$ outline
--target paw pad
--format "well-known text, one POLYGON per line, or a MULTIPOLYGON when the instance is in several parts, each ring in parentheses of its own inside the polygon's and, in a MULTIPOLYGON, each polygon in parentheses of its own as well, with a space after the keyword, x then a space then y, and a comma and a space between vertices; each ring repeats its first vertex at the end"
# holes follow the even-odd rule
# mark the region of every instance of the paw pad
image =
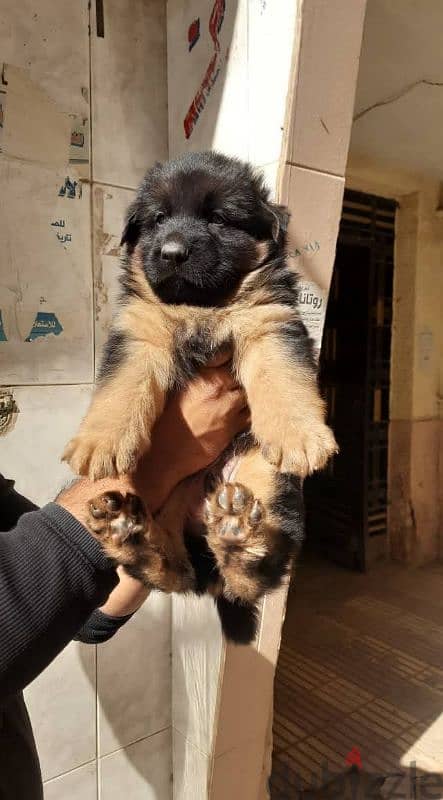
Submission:
POLYGON ((214 528, 219 538, 228 542, 240 543, 246 540, 249 536, 260 524, 264 517, 264 510, 260 501, 254 498, 250 491, 241 484, 223 484, 220 489, 205 501, 206 518, 209 525, 214 528))
POLYGON ((119 492, 107 492, 91 500, 88 507, 91 519, 89 523, 92 530, 102 536, 110 536, 115 543, 121 544, 130 537, 146 531, 148 519, 143 503, 139 497, 130 493, 124 495, 119 492))

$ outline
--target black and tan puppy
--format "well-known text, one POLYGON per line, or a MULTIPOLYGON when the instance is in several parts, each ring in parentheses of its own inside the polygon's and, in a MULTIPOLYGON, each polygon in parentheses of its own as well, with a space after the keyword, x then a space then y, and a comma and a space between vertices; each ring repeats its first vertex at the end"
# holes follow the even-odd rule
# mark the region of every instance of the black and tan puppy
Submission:
POLYGON ((312 345, 297 312, 296 277, 285 262, 287 211, 271 203, 262 179, 248 164, 211 152, 189 154, 149 170, 130 209, 122 238, 127 250, 123 265, 121 301, 104 354, 98 387, 77 436, 68 445, 63 456, 77 473, 94 479, 130 472, 149 439, 153 424, 162 411, 168 393, 185 384, 218 349, 227 345, 233 350, 232 369, 246 392, 251 412, 251 434, 220 463, 205 501, 205 518, 199 523, 189 521, 187 482, 179 486, 154 521, 136 498, 113 494, 100 497, 90 507, 91 528, 101 536, 109 554, 140 578, 165 591, 211 591, 216 598, 226 635, 237 640, 249 640, 254 634, 251 612, 265 591, 280 585, 296 543, 301 540, 303 524, 300 478, 325 465, 336 446, 332 432, 325 424, 325 408, 318 391, 312 345))

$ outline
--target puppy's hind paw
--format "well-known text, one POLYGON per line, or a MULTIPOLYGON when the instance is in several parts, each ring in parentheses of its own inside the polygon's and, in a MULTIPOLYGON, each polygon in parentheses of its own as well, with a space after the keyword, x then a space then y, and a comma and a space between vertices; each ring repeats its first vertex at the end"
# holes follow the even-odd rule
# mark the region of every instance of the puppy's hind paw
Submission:
POLYGON ((129 493, 125 495, 117 491, 108 491, 91 500, 88 504, 88 515, 87 524, 94 533, 102 539, 110 541, 116 547, 120 546, 147 533, 150 522, 150 518, 140 498, 133 494, 129 493))
POLYGON ((208 527, 215 536, 221 541, 233 544, 243 544, 249 537, 263 522, 265 513, 261 502, 253 497, 250 491, 241 484, 227 483, 221 485, 213 495, 205 500, 205 514, 208 527))

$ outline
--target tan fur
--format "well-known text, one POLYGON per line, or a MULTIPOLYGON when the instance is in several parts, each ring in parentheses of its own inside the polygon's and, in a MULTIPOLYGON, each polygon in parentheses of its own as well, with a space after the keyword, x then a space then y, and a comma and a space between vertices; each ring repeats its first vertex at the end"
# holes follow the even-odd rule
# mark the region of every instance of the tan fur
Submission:
MULTIPOLYGON (((136 249, 131 264, 131 280, 138 295, 124 301, 113 326, 125 336, 127 353, 122 364, 111 377, 102 379, 77 436, 67 445, 64 456, 76 472, 94 479, 128 472, 134 469, 137 457, 149 444, 152 427, 162 411, 174 374, 175 348, 203 330, 215 349, 227 341, 233 341, 233 368, 246 393, 251 412, 252 430, 258 446, 241 457, 233 480, 224 485, 222 479, 207 500, 207 540, 216 560, 220 576, 210 587, 212 594, 254 603, 263 591, 259 576, 252 567, 272 551, 277 542, 278 520, 271 516, 277 469, 303 476, 324 465, 336 448, 334 437, 325 423, 325 409, 317 388, 315 375, 302 364, 297 364, 281 338, 281 325, 297 323, 297 310, 275 303, 265 285, 255 289, 251 274, 245 277, 240 287, 223 307, 210 309, 162 304, 145 281, 139 254, 136 249), (243 494, 242 507, 235 507, 235 492, 243 494), (227 509, 220 501, 221 497, 229 500, 227 509)), ((118 541, 104 531, 101 535, 108 554, 118 562, 133 565, 147 583, 164 591, 186 592, 193 584, 193 575, 183 538, 184 523, 190 511, 188 485, 186 480, 176 489, 155 519, 148 515, 144 537, 118 541)), ((266 246, 257 250, 257 264, 266 254, 266 246)))
POLYGON ((117 563, 137 568, 137 575, 148 585, 167 593, 174 592, 180 593, 190 590, 194 584, 194 576, 183 540, 182 531, 176 523, 170 531, 159 524, 146 509, 138 511, 136 519, 137 529, 135 534, 125 530, 125 521, 132 517, 129 499, 132 495, 123 496, 118 492, 110 493, 121 497, 121 508, 113 512, 107 506, 108 493, 103 494, 93 500, 89 505, 103 510, 101 518, 89 513, 86 520, 88 526, 101 544, 108 557, 117 563))
POLYGON ((132 298, 121 307, 114 326, 129 337, 129 355, 117 373, 99 386, 77 436, 67 445, 63 457, 77 473, 94 479, 132 471, 142 447, 148 448, 152 426, 162 410, 173 372, 174 347, 177 342, 177 333, 185 341, 203 327, 207 330, 215 347, 232 338, 234 342, 234 366, 240 381, 245 388, 252 415, 252 430, 268 459, 282 470, 304 476, 323 466, 336 447, 332 433, 324 423, 325 409, 317 388, 315 377, 305 367, 293 363, 279 340, 278 329, 282 323, 297 320, 296 310, 271 302, 264 287, 254 292, 248 291, 249 275, 228 305, 215 309, 194 308, 161 304, 141 275, 140 256, 136 251, 132 264, 132 277, 142 296, 132 298))
POLYGON ((209 512, 206 520, 208 543, 216 559, 223 582, 219 587, 218 591, 233 599, 237 598, 249 602, 254 602, 260 594, 260 585, 250 566, 268 554, 274 547, 278 523, 272 516, 271 502, 275 492, 275 483, 276 473, 275 468, 264 459, 259 449, 255 448, 242 456, 235 471, 234 484, 244 487, 249 496, 245 508, 236 515, 229 514, 220 507, 217 499, 225 484, 220 482, 208 499, 209 512), (220 533, 224 525, 235 516, 243 532, 241 544, 237 547, 230 540, 226 541, 220 533), (254 501, 258 501, 263 511, 262 520, 255 526, 250 524, 248 517, 253 507, 254 501))

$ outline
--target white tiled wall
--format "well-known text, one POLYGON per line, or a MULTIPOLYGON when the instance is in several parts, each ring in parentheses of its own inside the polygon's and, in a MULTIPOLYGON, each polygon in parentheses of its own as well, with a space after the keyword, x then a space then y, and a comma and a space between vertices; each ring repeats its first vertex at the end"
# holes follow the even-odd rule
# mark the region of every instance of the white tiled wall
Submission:
POLYGON ((167 129, 167 96, 165 30, 165 0, 107 0, 104 4, 104 38, 96 36, 95 3, 92 4, 92 72, 93 170, 94 180, 118 186, 136 188, 149 164, 167 157, 168 152, 167 129))
POLYGON ((153 592, 143 607, 113 639, 99 647, 97 653, 98 729, 98 755, 103 756, 152 735, 158 731, 171 728, 171 672, 170 667, 171 645, 171 611, 170 598, 160 593, 153 592))
POLYGON ((25 692, 28 709, 34 726, 40 759, 43 779, 48 780, 78 767, 96 758, 96 648, 72 642, 58 657, 32 684, 25 692))
POLYGON ((143 739, 100 759, 99 766, 99 797, 105 800, 121 800, 125 798, 129 800, 169 800, 172 792, 172 766, 170 757, 171 747, 171 730, 167 730, 159 732, 148 738, 143 739))
POLYGON ((97 796, 97 768, 95 760, 87 764, 46 782, 44 788, 44 800, 96 800, 97 796))
MULTIPOLYGON (((56 11, 51 0, 17 3, 5 0, 0 17, 0 73, 5 62, 0 92, 4 121, 0 133, 0 308, 2 323, 0 342, 0 386, 11 387, 18 410, 13 426, 0 440, 0 469, 16 479, 17 488, 40 505, 52 499, 69 475, 69 469, 60 463, 60 453, 86 411, 93 387, 95 362, 106 337, 116 293, 120 237, 124 213, 147 166, 168 155, 165 0, 107 0, 104 4, 104 38, 96 36, 95 4, 84 0, 59 0, 56 11)), ((45 785, 45 800, 169 800, 172 792, 170 598, 153 592, 144 607, 112 641, 99 647, 72 643, 25 691, 39 751, 45 785)))

